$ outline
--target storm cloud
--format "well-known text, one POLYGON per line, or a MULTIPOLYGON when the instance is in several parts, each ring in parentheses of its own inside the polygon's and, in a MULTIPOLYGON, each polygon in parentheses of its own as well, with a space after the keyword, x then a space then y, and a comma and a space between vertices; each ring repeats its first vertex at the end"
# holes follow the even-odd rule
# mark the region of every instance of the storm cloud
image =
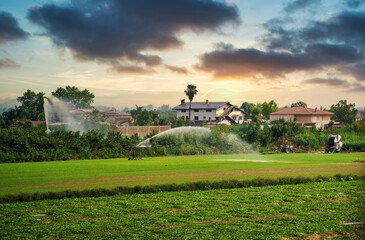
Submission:
POLYGON ((348 6, 346 7, 353 8, 357 8, 361 6, 363 3, 364 5, 364 0, 344 0, 344 3, 348 6))
POLYGON ((19 25, 17 20, 9 13, 8 12, 0 11, 0 44, 5 42, 18 40, 26 38, 28 35, 28 33, 21 29, 19 25))
MULTIPOLYGON (((156 55, 147 55, 143 52, 150 50, 166 50, 181 46, 183 43, 178 34, 186 30, 198 32, 206 30, 215 31, 226 23, 239 23, 238 11, 236 6, 211 0, 178 0, 174 1, 168 0, 104 0, 98 1, 92 0, 74 1, 67 5, 60 5, 48 4, 38 7, 31 8, 28 13, 28 20, 42 27, 56 45, 70 49, 76 59, 103 61, 107 59, 112 59, 121 63, 136 64, 142 64, 148 66, 157 66, 162 64, 162 59, 156 55)), ((117 67, 116 71, 134 69, 130 67, 117 67)), ((136 67, 134 70, 143 70, 136 67)))
POLYGON ((321 78, 315 78, 307 80, 306 80, 301 83, 308 84, 313 84, 324 85, 336 87, 350 87, 350 85, 346 80, 342 80, 337 78, 327 78, 329 79, 321 78))
POLYGON ((200 56, 200 64, 195 65, 197 69, 213 73, 217 77, 239 77, 255 76, 259 75, 269 77, 283 77, 285 74, 297 71, 319 70, 324 67, 331 66, 336 66, 356 62, 363 58, 362 54, 358 52, 355 48, 345 45, 317 44, 306 46, 303 53, 293 53, 269 51, 262 51, 254 48, 246 49, 234 49, 236 48, 227 49, 221 48, 209 53, 206 53, 200 56))
POLYGON ((286 74, 299 71, 307 71, 311 72, 328 68, 332 68, 345 74, 353 76, 358 80, 364 79, 365 29, 365 12, 349 12, 345 11, 334 15, 323 21, 312 21, 302 28, 296 29, 285 29, 285 24, 283 19, 272 19, 263 25, 267 31, 267 33, 260 42, 264 49, 246 48, 234 48, 231 44, 226 44, 224 48, 218 44, 215 50, 205 53, 200 56, 200 61, 196 66, 197 69, 211 73, 218 78, 231 77, 239 79, 245 77, 268 77, 272 78, 285 77, 286 74))

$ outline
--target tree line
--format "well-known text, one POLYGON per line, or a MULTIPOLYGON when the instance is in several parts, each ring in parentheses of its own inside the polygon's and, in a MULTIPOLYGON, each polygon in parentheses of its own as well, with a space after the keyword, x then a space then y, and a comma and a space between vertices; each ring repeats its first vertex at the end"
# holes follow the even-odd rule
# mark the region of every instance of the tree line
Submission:
MULTIPOLYGON (((271 113, 279 111, 279 108, 277 104, 273 99, 269 102, 259 103, 256 104, 247 102, 242 102, 241 108, 244 109, 247 114, 245 116, 245 120, 250 119, 254 122, 259 122, 263 120, 269 120, 271 113)), ((330 118, 334 122, 339 122, 343 124, 351 124, 355 122, 358 111, 353 103, 347 103, 347 100, 341 100, 337 103, 331 105, 330 109, 322 109, 325 111, 329 111, 335 114, 330 118)), ((289 106, 291 107, 307 107, 307 103, 301 101, 297 102, 293 103, 289 106)), ((290 108, 286 106, 283 108, 290 108)))

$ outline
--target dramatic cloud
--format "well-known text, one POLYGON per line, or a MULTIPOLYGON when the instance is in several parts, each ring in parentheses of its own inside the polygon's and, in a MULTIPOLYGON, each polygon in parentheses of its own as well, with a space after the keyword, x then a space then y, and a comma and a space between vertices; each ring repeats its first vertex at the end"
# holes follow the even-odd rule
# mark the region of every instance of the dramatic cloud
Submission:
POLYGON ((21 66, 14 61, 8 58, 4 58, 6 59, 0 59, 0 69, 7 68, 18 68, 21 66))
POLYGON ((363 49, 365 46, 365 12, 343 12, 339 14, 332 17, 323 23, 318 21, 311 24, 306 28, 301 31, 301 35, 304 41, 332 41, 341 42, 346 44, 350 44, 363 49))
POLYGON ((287 19, 274 19, 269 21, 263 25, 268 32, 262 40, 262 44, 269 50, 284 50, 294 52, 300 52, 305 45, 321 42, 339 43, 347 44, 364 50, 365 38, 365 12, 341 12, 341 13, 333 16, 325 21, 315 21, 310 23, 305 27, 301 29, 286 29, 283 27, 287 19))
POLYGON ((357 8, 361 6, 364 2, 363 0, 344 0, 344 2, 348 7, 353 8, 357 8))
POLYGON ((288 13, 293 13, 299 10, 315 5, 317 5, 317 6, 321 4, 321 1, 319 0, 297 0, 286 4, 284 8, 284 11, 288 13))
POLYGON ((323 79, 325 78, 313 78, 315 79, 311 79, 303 81, 302 83, 307 84, 313 84, 324 85, 336 87, 349 87, 350 85, 347 81, 335 78, 323 79))
POLYGON ((181 31, 189 30, 197 32, 205 30, 215 31, 224 24, 228 22, 238 22, 239 15, 236 6, 211 0, 185 0, 181 1, 161 0, 102 0, 98 1, 92 0, 77 1, 73 0, 70 4, 60 6, 47 4, 40 7, 34 7, 29 10, 28 17, 32 22, 44 28, 47 34, 57 46, 69 48, 77 59, 94 60, 105 62, 105 59, 112 59, 121 63, 143 64, 149 66, 155 66, 162 63, 161 57, 153 55, 145 55, 143 51, 154 50, 166 50, 183 45, 179 35, 181 31))
POLYGON ((19 27, 18 21, 9 13, 3 11, 1 12, 0 10, 0 44, 9 41, 13 41, 23 39, 27 37, 28 33, 23 30, 19 27))
POLYGON ((115 65, 111 68, 107 70, 110 72, 115 73, 131 73, 135 74, 146 73, 150 73, 154 72, 153 70, 146 68, 145 68, 138 66, 133 66, 119 65, 115 65))
POLYGON ((165 67, 171 71, 182 74, 187 74, 188 72, 188 70, 186 68, 182 67, 173 66, 169 65, 165 65, 165 67))
POLYGON ((324 67, 341 65, 347 63, 352 63, 357 61, 363 57, 357 50, 345 45, 317 44, 307 46, 302 53, 295 54, 291 53, 269 51, 267 52, 254 49, 219 48, 212 52, 204 54, 200 56, 201 63, 196 66, 196 68, 204 71, 211 72, 217 77, 235 77, 239 78, 244 77, 251 76, 281 77, 288 73, 299 71, 304 71, 320 69, 324 67))
POLYGON ((264 26, 268 32, 261 41, 265 50, 260 50, 252 48, 244 49, 237 49, 229 44, 218 44, 215 50, 204 54, 200 56, 200 63, 196 65, 197 68, 204 71, 213 73, 215 77, 231 77, 239 79, 245 77, 267 77, 271 78, 284 77, 286 74, 298 71, 315 71, 330 68, 338 70, 345 74, 353 76, 358 80, 364 80, 365 32, 365 12, 342 12, 321 22, 315 21, 300 29, 285 29, 285 19, 273 19, 267 22, 264 26))
POLYGON ((361 63, 347 65, 340 68, 340 71, 346 74, 352 75, 356 79, 359 81, 365 81, 365 62, 359 62, 361 63))

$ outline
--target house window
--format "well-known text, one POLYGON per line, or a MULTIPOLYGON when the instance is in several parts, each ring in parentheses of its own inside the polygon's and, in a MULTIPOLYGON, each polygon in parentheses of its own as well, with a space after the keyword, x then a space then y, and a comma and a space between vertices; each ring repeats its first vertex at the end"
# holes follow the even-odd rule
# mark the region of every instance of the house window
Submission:
POLYGON ((194 109, 194 112, 199 112, 199 109, 194 109))
POLYGON ((186 112, 186 109, 182 109, 181 112, 186 112))
POLYGON ((212 109, 207 109, 206 112, 212 112, 212 109))
POLYGON ((206 119, 206 116, 203 116, 203 119, 206 119))
POLYGON ((197 121, 199 120, 199 117, 197 116, 196 115, 194 119, 196 120, 194 121, 197 121))
POLYGON ((211 120, 211 117, 209 117, 209 120, 211 120))
POLYGON ((186 116, 186 120, 188 120, 188 116, 186 116))

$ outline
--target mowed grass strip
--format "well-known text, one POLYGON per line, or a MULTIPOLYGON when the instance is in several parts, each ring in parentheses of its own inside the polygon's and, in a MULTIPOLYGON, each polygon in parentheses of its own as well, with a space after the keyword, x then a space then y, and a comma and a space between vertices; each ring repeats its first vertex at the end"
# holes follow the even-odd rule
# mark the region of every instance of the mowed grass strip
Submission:
POLYGON ((72 189, 101 188, 106 187, 144 185, 170 183, 183 183, 204 180, 250 179, 259 177, 272 178, 287 176, 302 176, 333 175, 338 173, 347 174, 363 174, 365 170, 365 163, 360 161, 365 158, 365 154, 270 154, 266 155, 254 154, 235 154, 231 155, 214 155, 146 158, 138 161, 129 161, 125 159, 88 160, 68 161, 0 164, 0 195, 4 195, 25 192, 34 192, 57 191, 72 189))
POLYGON ((69 199, 7 204, 0 204, 0 239, 111 239, 178 239, 185 238, 208 239, 297 239, 304 238, 308 236, 334 234, 345 239, 349 236, 353 239, 361 239, 362 225, 344 225, 345 222, 364 222, 364 181, 350 181, 348 182, 329 182, 237 189, 182 192, 164 192, 151 194, 120 195, 112 197, 69 199))

